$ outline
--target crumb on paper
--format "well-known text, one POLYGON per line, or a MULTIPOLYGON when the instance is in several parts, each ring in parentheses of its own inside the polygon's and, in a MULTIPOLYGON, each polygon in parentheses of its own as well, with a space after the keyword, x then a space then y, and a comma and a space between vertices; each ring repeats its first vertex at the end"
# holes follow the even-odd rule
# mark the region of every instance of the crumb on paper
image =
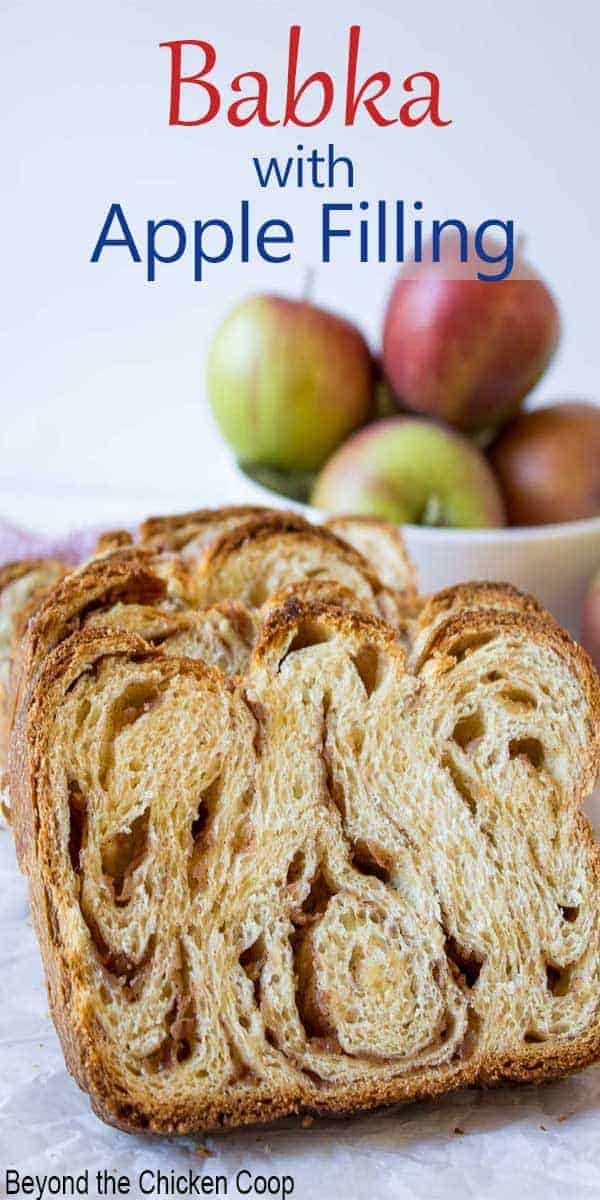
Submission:
POLYGON ((465 1130, 458 1126, 456 1126, 453 1131, 454 1134, 460 1136, 465 1136, 465 1130))
POLYGON ((314 1117, 310 1116, 311 1115, 307 1115, 302 1118, 301 1122, 301 1126, 303 1129, 307 1129, 311 1127, 314 1123, 314 1117))
POLYGON ((213 1157, 216 1155, 213 1151, 205 1145, 202 1144, 195 1147, 195 1152, 201 1159, 213 1157))

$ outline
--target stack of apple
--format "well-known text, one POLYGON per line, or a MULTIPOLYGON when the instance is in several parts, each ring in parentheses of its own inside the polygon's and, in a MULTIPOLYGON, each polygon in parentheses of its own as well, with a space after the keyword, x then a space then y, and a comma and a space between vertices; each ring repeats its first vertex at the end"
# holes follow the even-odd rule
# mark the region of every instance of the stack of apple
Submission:
POLYGON ((524 412, 523 402, 546 371, 559 342, 560 322, 556 301, 542 279, 520 258, 507 279, 495 282, 477 281, 470 273, 449 279, 439 267, 424 265, 398 277, 387 306, 380 357, 374 358, 361 332, 352 324, 308 302, 260 294, 238 305, 218 330, 210 353, 208 375, 209 394, 216 420, 242 467, 262 483, 297 499, 308 499, 321 510, 379 515, 395 522, 459 528, 489 528, 562 522, 600 515, 600 408, 589 402, 562 402, 524 412))

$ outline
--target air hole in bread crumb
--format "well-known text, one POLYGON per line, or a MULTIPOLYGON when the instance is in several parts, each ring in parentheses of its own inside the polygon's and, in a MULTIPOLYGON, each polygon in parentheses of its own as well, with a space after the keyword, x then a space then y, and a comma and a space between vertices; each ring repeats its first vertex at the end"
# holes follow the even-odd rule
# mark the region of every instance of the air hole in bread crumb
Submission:
POLYGON ((464 636, 457 638, 449 648, 449 653, 455 658, 457 663, 462 662, 467 656, 489 644, 494 638, 494 634, 487 632, 482 632, 464 636))
POLYGON ((196 842, 203 832, 206 827, 209 817, 209 813, 208 806, 204 798, 199 803, 196 816, 193 821, 191 827, 192 842, 196 842))
POLYGON ((358 725, 353 725, 349 734, 350 743, 355 754, 359 755, 363 749, 365 738, 365 732, 364 728, 358 725))
POLYGON ((352 863, 355 869, 364 875, 377 878, 384 883, 388 883, 390 878, 392 863, 386 852, 374 843, 360 840, 355 843, 352 859, 352 863))
POLYGON ((174 1018, 170 1026, 168 1035, 157 1050, 146 1059, 146 1064, 158 1072, 175 1066, 186 1061, 191 1057, 193 1046, 191 1035, 195 1027, 195 1022, 193 1017, 178 1016, 174 1008, 174 1018), (190 1036, 185 1036, 184 1029, 190 1029, 190 1036))
POLYGON ((331 631, 324 626, 313 620, 307 619, 299 624, 296 633, 292 639, 285 653, 282 657, 278 665, 278 670, 280 670, 286 658, 292 653, 321 644, 328 643, 331 639, 331 631))
POLYGON ((562 968, 549 963, 546 967, 546 974, 547 986, 552 995, 558 997, 567 995, 570 987, 571 979, 571 967, 562 968))
POLYGON ((346 808, 346 799, 343 786, 340 780, 336 778, 334 770, 332 753, 328 744, 329 726, 328 717, 331 701, 331 695, 326 691, 323 697, 323 708, 321 734, 321 747, 320 756, 323 768, 323 790, 325 802, 333 804, 337 809, 343 819, 345 818, 346 808))
POLYGON ((131 898, 131 890, 132 874, 146 856, 150 813, 148 808, 133 820, 129 830, 115 833, 102 847, 102 871, 112 882, 115 901, 119 904, 126 904, 131 898))
POLYGON ((497 682, 501 681, 505 677, 500 672, 496 670, 491 670, 485 677, 485 681, 490 683, 497 682))
POLYGON ((542 744, 537 738, 531 737, 524 737, 526 738, 512 739, 509 743, 509 755, 511 759, 520 758, 526 758, 535 770, 539 770, 543 767, 544 761, 544 750, 542 744))
POLYGON ((363 966, 365 955, 363 948, 359 945, 353 948, 350 959, 349 966, 349 971, 352 981, 355 985, 360 983, 361 975, 361 971, 363 966))
POLYGON ((381 678, 381 657, 378 648, 371 644, 364 644, 352 658, 353 663, 364 686, 367 696, 370 697, 377 687, 381 678))
POLYGON ((70 781, 68 785, 69 831, 69 855, 73 871, 78 875, 81 871, 81 855, 85 845, 87 826, 87 806, 85 798, 78 785, 75 781, 70 781))
POLYGON ((565 921, 569 923, 574 923, 577 919, 580 911, 579 906, 564 906, 560 906, 562 916, 565 921))
POLYGON ((201 793, 196 813, 191 825, 192 849, 189 862, 188 873, 188 879, 190 888, 206 882, 208 868, 206 854, 210 838, 210 831, 214 815, 221 796, 222 786, 222 776, 217 776, 209 786, 201 793))
POLYGON ((180 941, 176 966, 170 982, 174 985, 175 993, 172 1003, 165 1019, 166 1030, 164 1038, 158 1047, 144 1059, 144 1069, 156 1072, 161 1072, 185 1062, 191 1057, 196 1041, 196 1019, 194 1005, 190 992, 189 968, 186 954, 180 941))
POLYGON ((305 856, 303 850, 298 850, 294 855, 291 861, 288 869, 286 882, 288 886, 293 884, 299 880, 303 875, 305 870, 305 856))
POLYGON ((537 702, 534 696, 524 689, 514 687, 510 687, 502 690, 499 694, 501 699, 507 701, 512 704, 529 709, 535 709, 537 706, 537 702))
POLYGON ((483 965, 483 960, 473 952, 463 948, 452 935, 447 934, 444 947, 446 956, 462 976, 468 988, 473 988, 477 982, 483 965))
POLYGON ((256 756, 260 758, 264 749, 265 739, 265 731, 267 716, 267 712, 265 707, 262 703, 245 693, 245 700, 255 720, 255 731, 253 741, 253 746, 256 756))
POLYGON ((531 1030, 524 1035, 524 1042, 527 1044, 538 1044, 543 1043, 548 1039, 543 1035, 531 1030))
POLYGON ((325 911, 330 900, 335 893, 335 889, 331 887, 321 867, 319 867, 310 882, 309 888, 302 905, 294 908, 290 915, 296 930, 292 936, 292 946, 294 947, 305 926, 314 923, 325 911))
POLYGON ((140 718, 157 706, 162 699, 162 695, 158 687, 149 685, 143 680, 130 685, 120 698, 119 705, 113 721, 113 737, 117 737, 126 728, 133 724, 140 718))
POLYGON ((481 712, 479 710, 459 720, 455 726, 452 735, 453 740, 459 745, 461 749, 467 753, 471 753, 476 747, 485 734, 485 726, 481 712))
POLYGON ((256 1007, 260 1009, 261 999, 261 975, 266 959, 266 949, 263 935, 261 934, 250 947, 243 951, 239 958, 239 962, 245 973, 252 982, 256 1007))
POLYGON ((442 766, 449 774, 455 789, 467 806, 472 816, 477 815, 477 803, 469 784, 465 776, 451 757, 450 755, 445 755, 442 760, 442 766))

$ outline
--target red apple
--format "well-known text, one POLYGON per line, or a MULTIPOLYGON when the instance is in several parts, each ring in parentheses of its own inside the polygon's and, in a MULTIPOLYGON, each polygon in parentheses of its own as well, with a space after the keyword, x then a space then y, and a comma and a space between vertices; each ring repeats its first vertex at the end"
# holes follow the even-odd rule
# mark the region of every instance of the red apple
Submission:
MULTIPOLYGON (((386 313, 383 340, 383 362, 391 384, 407 408, 447 422, 465 431, 500 426, 517 412, 523 400, 538 381, 551 360, 559 340, 559 315, 556 303, 546 285, 518 256, 510 275, 503 280, 489 282, 476 279, 473 261, 459 267, 447 256, 439 266, 426 261, 403 271, 394 286, 386 313)), ((495 246, 486 244, 486 251, 494 254, 495 246)), ((478 268, 491 269, 480 263, 478 268)))
POLYGON ((315 506, 334 513, 352 513, 379 516, 394 522, 468 528, 493 528, 504 524, 504 509, 499 487, 485 457, 470 440, 453 430, 440 424, 413 417, 397 416, 373 423, 352 436, 330 459, 318 477, 311 499, 315 506))
POLYGON ((565 402, 519 415, 502 433, 491 449, 490 457, 502 487, 510 523, 514 525, 533 525, 564 522, 600 515, 600 408, 590 403, 565 402))
POLYGON ((591 657, 596 669, 600 671, 600 568, 593 577, 584 601, 582 616, 582 623, 581 640, 591 657))
POLYGON ((210 352, 208 366, 208 389, 213 412, 223 434, 241 463, 287 471, 314 472, 349 433, 365 422, 372 414, 374 383, 373 364, 370 351, 360 331, 348 321, 308 303, 270 295, 255 295, 236 306, 217 330, 210 352))

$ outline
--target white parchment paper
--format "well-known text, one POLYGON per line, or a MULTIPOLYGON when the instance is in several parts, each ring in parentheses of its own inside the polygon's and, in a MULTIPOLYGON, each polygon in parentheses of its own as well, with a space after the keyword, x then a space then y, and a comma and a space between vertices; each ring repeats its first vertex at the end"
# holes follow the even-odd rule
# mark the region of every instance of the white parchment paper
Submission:
MULTIPOLYGON (((352 1120, 316 1121, 307 1128, 295 1120, 265 1129, 182 1139, 135 1138, 103 1125, 91 1112, 88 1101, 67 1073, 49 1014, 40 960, 28 910, 26 882, 17 869, 10 830, 0 825, 0 1196, 6 1195, 6 1168, 44 1176, 89 1171, 89 1195, 96 1198, 95 1172, 100 1169, 126 1175, 132 1180, 131 1196, 139 1197, 138 1176, 145 1170, 226 1176, 229 1196, 237 1197, 236 1174, 243 1169, 255 1176, 292 1176, 295 1200, 401 1200, 412 1197, 424 1200, 499 1200, 516 1192, 529 1200, 600 1197, 600 1066, 566 1080, 541 1087, 462 1092, 435 1103, 420 1104, 352 1120)), ((600 824, 600 800, 598 796, 587 806, 597 828, 600 824)))

